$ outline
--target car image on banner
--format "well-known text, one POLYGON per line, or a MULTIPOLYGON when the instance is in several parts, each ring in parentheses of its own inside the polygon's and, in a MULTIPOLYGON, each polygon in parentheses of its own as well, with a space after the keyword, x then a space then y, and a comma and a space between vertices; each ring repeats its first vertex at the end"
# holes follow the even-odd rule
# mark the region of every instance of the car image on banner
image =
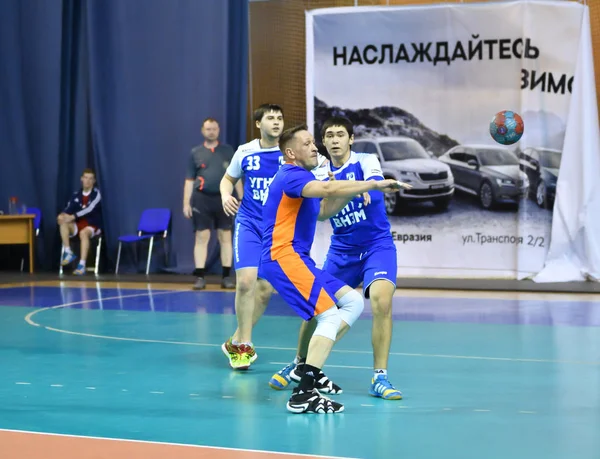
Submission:
POLYGON ((450 167, 455 177, 455 188, 478 197, 481 207, 488 210, 492 209, 500 203, 518 203, 527 196, 529 188, 529 180, 526 174, 520 170, 518 157, 507 149, 500 146, 480 145, 460 145, 453 148, 439 158, 450 167))
POLYGON ((399 212, 404 202, 422 202, 429 201, 439 210, 447 209, 454 193, 454 179, 450 167, 426 152, 424 148, 416 141, 408 137, 374 137, 370 138, 357 138, 352 147, 353 151, 376 154, 381 164, 384 177, 399 180, 413 186, 409 190, 403 189, 395 193, 389 193, 385 195, 385 203, 387 215, 394 215, 399 212))
POLYGON ((554 149, 529 147, 519 154, 521 168, 527 175, 531 184, 530 189, 530 195, 534 197, 535 201, 540 208, 552 209, 554 203, 556 191, 556 187, 562 155, 561 151, 554 149))

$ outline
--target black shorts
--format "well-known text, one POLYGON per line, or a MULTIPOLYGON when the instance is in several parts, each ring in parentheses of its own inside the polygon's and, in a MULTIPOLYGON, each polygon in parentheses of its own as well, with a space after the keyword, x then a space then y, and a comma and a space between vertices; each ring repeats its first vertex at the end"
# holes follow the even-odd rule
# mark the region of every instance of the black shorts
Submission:
POLYGON ((197 191, 193 191, 191 202, 193 214, 192 216, 194 231, 200 231, 214 228, 224 230, 232 230, 232 218, 227 216, 223 209, 220 194, 212 195, 197 191))

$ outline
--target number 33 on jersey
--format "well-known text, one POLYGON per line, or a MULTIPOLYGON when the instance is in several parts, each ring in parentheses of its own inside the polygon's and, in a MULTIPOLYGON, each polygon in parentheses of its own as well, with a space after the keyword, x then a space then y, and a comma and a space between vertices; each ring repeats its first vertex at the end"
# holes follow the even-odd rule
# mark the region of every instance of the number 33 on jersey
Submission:
POLYGON ((268 192, 268 188, 280 167, 283 163, 283 157, 278 146, 266 149, 261 147, 259 139, 256 139, 248 143, 240 146, 234 155, 227 170, 227 174, 235 178, 240 178, 244 175, 244 196, 238 214, 238 218, 258 221, 262 221, 262 206, 266 198, 268 192))

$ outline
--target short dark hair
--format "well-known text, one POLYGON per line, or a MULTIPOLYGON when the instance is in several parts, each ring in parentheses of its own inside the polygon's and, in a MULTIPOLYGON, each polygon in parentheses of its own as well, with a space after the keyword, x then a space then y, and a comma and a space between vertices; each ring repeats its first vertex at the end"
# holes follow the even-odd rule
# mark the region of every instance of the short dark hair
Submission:
POLYGON ((271 112, 280 112, 283 117, 283 112, 282 107, 276 104, 267 103, 261 105, 256 109, 255 109, 253 114, 253 118, 255 122, 260 122, 266 113, 271 112))
POLYGON ((96 178, 96 175, 94 170, 90 168, 85 168, 82 173, 82 176, 86 174, 90 174, 94 175, 94 178, 96 178))
POLYGON ((327 119, 323 124, 321 128, 321 138, 324 138, 327 129, 333 126, 341 126, 345 128, 350 138, 353 134, 353 123, 347 117, 341 116, 334 116, 327 119))
POLYGON ((308 131, 308 128, 306 124, 302 124, 288 129, 283 131, 279 139, 279 147, 281 152, 285 155, 285 150, 298 132, 303 131, 308 131))
POLYGON ((204 127, 205 123, 208 122, 214 122, 218 124, 219 124, 217 120, 216 119, 211 117, 208 117, 204 119, 201 126, 204 127))

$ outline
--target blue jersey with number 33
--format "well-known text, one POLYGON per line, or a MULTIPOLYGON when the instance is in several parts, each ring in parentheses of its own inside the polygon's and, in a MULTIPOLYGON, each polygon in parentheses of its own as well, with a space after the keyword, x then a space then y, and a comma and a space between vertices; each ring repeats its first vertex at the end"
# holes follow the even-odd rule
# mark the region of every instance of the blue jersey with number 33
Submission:
POLYGON ((262 220, 262 208, 268 194, 268 188, 277 172, 283 163, 283 157, 278 146, 266 149, 261 147, 259 138, 241 146, 235 153, 226 171, 231 177, 240 178, 244 175, 244 195, 236 219, 260 228, 262 220))

